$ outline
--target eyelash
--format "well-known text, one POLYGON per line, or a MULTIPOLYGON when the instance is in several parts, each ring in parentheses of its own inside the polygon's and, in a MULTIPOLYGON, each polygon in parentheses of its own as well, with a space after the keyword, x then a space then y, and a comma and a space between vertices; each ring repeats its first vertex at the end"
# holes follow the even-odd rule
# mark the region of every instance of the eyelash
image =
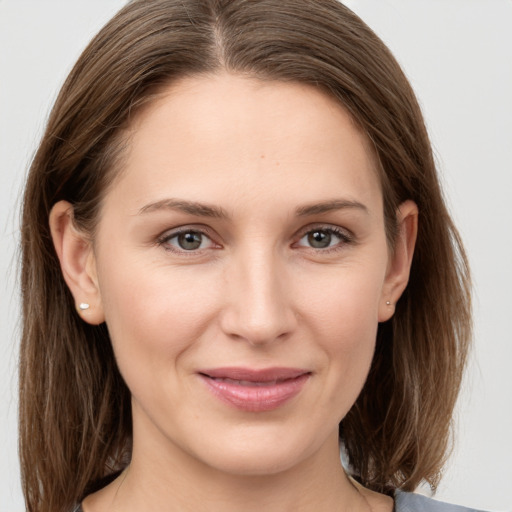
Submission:
MULTIPOLYGON (((308 248, 314 250, 315 252, 325 254, 339 251, 344 249, 346 245, 354 244, 355 241, 353 235, 345 230, 332 226, 319 225, 317 226, 309 227, 303 231, 299 239, 299 242, 308 235, 317 232, 321 232, 336 236, 340 241, 332 247, 321 248, 317 248, 309 246, 308 248)), ((297 241, 294 245, 298 243, 297 241)))
MULTIPOLYGON (((307 248, 319 253, 325 254, 340 251, 347 245, 355 243, 353 235, 342 229, 332 226, 318 225, 302 230, 298 240, 291 246, 296 246, 302 239, 311 234, 317 232, 327 233, 328 235, 337 237, 340 241, 335 245, 331 247, 319 248, 308 246, 298 246, 307 248)), ((167 232, 157 239, 157 245, 162 247, 167 251, 186 256, 195 256, 210 248, 200 249, 201 248, 188 250, 180 248, 174 247, 170 245, 170 241, 183 234, 197 234, 210 240, 211 244, 221 247, 214 242, 206 230, 201 228, 183 227, 172 231, 171 233, 167 232)))

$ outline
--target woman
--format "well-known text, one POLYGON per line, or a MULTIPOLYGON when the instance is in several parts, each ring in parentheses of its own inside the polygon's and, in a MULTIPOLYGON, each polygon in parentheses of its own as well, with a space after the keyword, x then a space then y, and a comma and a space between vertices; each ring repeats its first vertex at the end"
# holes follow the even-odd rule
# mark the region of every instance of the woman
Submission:
POLYGON ((57 100, 28 179, 23 212, 23 259, 24 331, 21 355, 20 448, 27 508, 31 511, 68 511, 81 501, 84 512, 111 510, 394 510, 445 510, 444 506, 408 493, 425 480, 435 489, 446 454, 450 423, 470 339, 469 277, 464 252, 442 199, 426 131, 413 91, 389 51, 361 20, 336 1, 191 1, 132 1, 94 39, 72 71, 57 100), (339 439, 349 461, 345 470, 339 459, 339 439))

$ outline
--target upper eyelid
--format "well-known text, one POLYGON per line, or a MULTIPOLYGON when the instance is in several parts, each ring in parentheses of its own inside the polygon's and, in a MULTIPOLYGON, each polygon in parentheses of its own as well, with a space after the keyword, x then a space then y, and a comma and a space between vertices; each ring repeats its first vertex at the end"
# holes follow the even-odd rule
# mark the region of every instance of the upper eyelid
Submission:
POLYGON ((206 226, 202 225, 185 225, 172 228, 164 230, 159 236, 158 234, 158 239, 168 239, 178 235, 182 233, 189 232, 196 232, 206 236, 209 238, 213 238, 212 229, 206 226))
POLYGON ((334 232, 338 232, 345 235, 350 238, 354 236, 351 230, 340 226, 332 224, 315 223, 304 227, 297 231, 296 236, 301 238, 312 231, 318 230, 322 230, 334 232))
MULTIPOLYGON (((163 231, 160 236, 167 234, 170 236, 190 231, 205 234, 208 236, 214 231, 209 226, 200 224, 185 224, 185 225, 169 228, 163 231)), ((337 225, 325 223, 312 223, 314 224, 309 224, 298 229, 292 237, 299 236, 300 233, 305 234, 316 229, 323 230, 339 231, 343 232, 352 233, 348 229, 337 225)))

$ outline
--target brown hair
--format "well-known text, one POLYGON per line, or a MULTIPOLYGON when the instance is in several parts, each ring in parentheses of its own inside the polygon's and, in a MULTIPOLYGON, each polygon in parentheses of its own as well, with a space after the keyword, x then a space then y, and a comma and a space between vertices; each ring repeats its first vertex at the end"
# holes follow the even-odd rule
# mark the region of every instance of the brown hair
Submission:
POLYGON ((376 350, 369 377, 359 398, 339 427, 353 473, 368 487, 384 492, 397 488, 412 490, 424 479, 435 487, 447 452, 452 412, 458 392, 470 337, 469 276, 465 254, 444 203, 427 134, 417 101, 402 71, 384 44, 355 14, 335 0, 138 0, 130 2, 107 24, 84 51, 61 90, 30 171, 24 199, 22 230, 23 333, 20 368, 20 451, 24 491, 29 512, 64 511, 100 485, 101 479, 125 467, 131 454, 130 394, 117 369, 106 326, 92 326, 80 320, 62 276, 49 231, 49 211, 62 198, 73 204, 75 221, 93 235, 102 201, 123 151, 122 131, 143 104, 150 102, 159 88, 182 76, 209 73, 222 69, 263 79, 300 82, 320 88, 342 103, 369 138, 379 162, 387 231, 392 244, 398 204, 412 198, 419 207, 419 232, 409 285, 396 307, 393 319, 379 326, 376 350))

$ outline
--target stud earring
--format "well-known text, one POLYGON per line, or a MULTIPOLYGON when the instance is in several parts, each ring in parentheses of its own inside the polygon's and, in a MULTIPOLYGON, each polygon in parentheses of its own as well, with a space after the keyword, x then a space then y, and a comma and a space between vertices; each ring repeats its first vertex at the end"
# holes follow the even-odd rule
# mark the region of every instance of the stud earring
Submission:
POLYGON ((386 305, 389 306, 393 305, 392 304, 390 301, 386 301, 386 305))
POLYGON ((84 311, 88 309, 89 309, 90 305, 87 303, 81 302, 78 307, 79 311, 84 311))

